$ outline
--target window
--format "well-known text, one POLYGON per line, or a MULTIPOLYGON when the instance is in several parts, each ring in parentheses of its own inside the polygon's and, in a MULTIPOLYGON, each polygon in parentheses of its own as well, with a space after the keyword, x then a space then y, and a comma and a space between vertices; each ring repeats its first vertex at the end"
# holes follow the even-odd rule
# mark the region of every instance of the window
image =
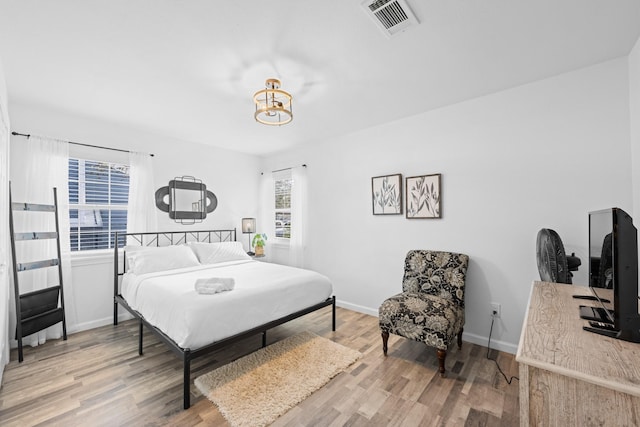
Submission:
POLYGON ((280 174, 274 177, 275 197, 275 233, 276 237, 289 239, 291 232, 291 190, 292 180, 290 171, 287 173, 280 174))
MULTIPOLYGON (((101 249, 109 249, 114 247, 115 232, 126 232, 128 195, 129 195, 129 165, 72 158, 69 158, 69 203, 71 251, 81 251, 101 249)), ((125 244, 123 235, 119 245, 125 244)))

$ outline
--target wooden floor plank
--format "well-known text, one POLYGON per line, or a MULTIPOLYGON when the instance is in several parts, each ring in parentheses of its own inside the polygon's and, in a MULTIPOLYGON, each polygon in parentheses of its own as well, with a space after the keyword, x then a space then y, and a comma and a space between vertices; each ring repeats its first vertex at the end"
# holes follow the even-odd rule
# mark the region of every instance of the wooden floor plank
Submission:
MULTIPOLYGON (((338 330, 331 332, 331 309, 324 309, 268 331, 268 344, 307 330, 364 353, 363 358, 275 422, 274 426, 320 425, 325 426, 408 426, 519 425, 518 381, 508 385, 497 371, 494 362, 486 359, 486 348, 465 342, 460 350, 454 346, 448 353, 446 363, 447 377, 440 378, 435 350, 422 344, 394 336, 390 336, 388 356, 383 355, 377 318, 345 309, 337 308, 338 330)), ((67 341, 52 340, 36 348, 26 347, 24 363, 17 363, 17 351, 12 350, 10 363, 6 366, 0 393, 0 425, 22 427, 39 425, 90 426, 137 425, 223 426, 228 425, 216 407, 200 394, 192 383, 192 408, 182 411, 182 365, 179 359, 147 330, 144 335, 144 356, 137 354, 137 321, 128 321, 116 326, 107 326, 70 335, 67 341)), ((261 336, 256 336, 194 361, 192 365, 192 379, 258 349, 261 344, 261 336)), ((511 354, 491 352, 508 376, 517 375, 517 364, 511 354)))

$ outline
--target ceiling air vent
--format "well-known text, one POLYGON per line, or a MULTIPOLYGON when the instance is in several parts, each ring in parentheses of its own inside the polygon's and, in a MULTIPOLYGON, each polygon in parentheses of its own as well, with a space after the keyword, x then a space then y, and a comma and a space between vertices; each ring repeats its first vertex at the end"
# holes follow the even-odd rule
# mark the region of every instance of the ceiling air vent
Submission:
POLYGON ((395 35, 405 30, 409 27, 418 24, 417 20, 405 0, 366 0, 361 3, 366 12, 383 32, 388 37, 395 35))

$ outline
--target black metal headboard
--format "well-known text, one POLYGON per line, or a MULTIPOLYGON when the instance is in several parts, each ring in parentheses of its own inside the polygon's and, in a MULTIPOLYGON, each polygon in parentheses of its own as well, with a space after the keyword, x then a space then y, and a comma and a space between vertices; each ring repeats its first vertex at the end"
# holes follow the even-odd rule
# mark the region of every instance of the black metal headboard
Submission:
MULTIPOLYGON (((218 230, 186 231, 160 232, 126 233, 120 233, 116 232, 115 239, 116 244, 114 250, 114 297, 119 294, 119 277, 125 273, 126 269, 126 256, 124 256, 121 265, 119 254, 119 245, 158 247, 185 244, 189 242, 199 242, 212 243, 219 242, 236 241, 236 229, 218 230)), ((120 248, 123 254, 125 254, 124 248, 120 248)))

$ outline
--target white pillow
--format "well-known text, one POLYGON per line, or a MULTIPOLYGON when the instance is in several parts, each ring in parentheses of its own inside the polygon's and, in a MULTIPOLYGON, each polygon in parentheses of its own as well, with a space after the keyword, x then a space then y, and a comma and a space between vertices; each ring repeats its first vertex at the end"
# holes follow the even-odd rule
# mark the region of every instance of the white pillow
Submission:
POLYGON ((133 268, 134 259, 133 258, 135 253, 139 253, 145 251, 152 251, 157 248, 153 246, 144 246, 128 245, 124 247, 124 251, 126 258, 126 272, 132 272, 133 268))
POLYGON ((214 243, 192 242, 187 244, 193 251, 201 264, 211 264, 229 261, 244 260, 250 260, 251 258, 244 250, 241 242, 233 241, 235 242, 220 242, 214 243))
POLYGON ((184 245, 175 245, 177 246, 153 247, 137 247, 133 250, 130 246, 125 247, 129 272, 136 274, 142 274, 200 265, 195 255, 191 249, 184 245))

